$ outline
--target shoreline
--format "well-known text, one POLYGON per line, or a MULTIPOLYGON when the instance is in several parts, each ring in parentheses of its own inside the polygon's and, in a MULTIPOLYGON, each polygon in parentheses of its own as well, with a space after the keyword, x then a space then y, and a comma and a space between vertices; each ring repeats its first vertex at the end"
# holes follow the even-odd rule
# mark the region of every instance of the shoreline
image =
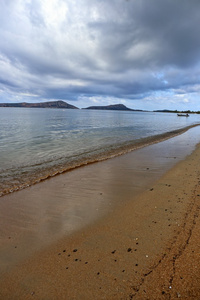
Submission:
POLYGON ((198 145, 193 153, 170 169, 147 190, 137 195, 133 200, 130 194, 125 203, 121 203, 107 215, 97 220, 92 226, 88 225, 74 233, 61 239, 45 249, 38 251, 30 258, 19 264, 0 279, 0 299, 34 299, 61 299, 174 299, 178 298, 185 299, 198 299, 200 295, 199 281, 200 275, 199 269, 200 265, 199 256, 199 234, 200 222, 198 218, 200 206, 200 173, 198 169, 198 164, 200 157, 200 145, 198 145))
MULTIPOLYGON (((23 166, 26 177, 15 178, 15 184, 13 187, 13 181, 8 175, 4 178, 4 182, 6 182, 6 187, 2 184, 0 184, 0 198, 6 195, 14 193, 46 181, 59 175, 64 174, 83 167, 89 165, 104 161, 141 149, 167 140, 180 135, 184 133, 193 128, 200 126, 200 124, 198 123, 181 128, 155 135, 134 140, 126 142, 122 144, 117 145, 108 145, 105 153, 102 147, 99 152, 95 150, 89 157, 84 153, 79 157, 73 161, 70 161, 70 163, 66 162, 61 166, 52 166, 45 169, 41 169, 39 173, 34 174, 29 169, 35 168, 33 166, 23 166), (9 181, 12 184, 9 187, 9 181)), ((17 172, 14 169, 13 172, 17 172)))

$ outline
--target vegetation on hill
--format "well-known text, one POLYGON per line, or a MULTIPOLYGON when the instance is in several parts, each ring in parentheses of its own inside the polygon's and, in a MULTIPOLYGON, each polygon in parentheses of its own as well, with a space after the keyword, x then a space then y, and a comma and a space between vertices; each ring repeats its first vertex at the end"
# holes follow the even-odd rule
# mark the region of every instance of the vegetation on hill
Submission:
POLYGON ((0 103, 0 107, 16 107, 33 108, 55 108, 72 109, 78 109, 78 108, 63 101, 59 101, 61 100, 57 101, 42 102, 38 103, 25 103, 27 102, 19 103, 0 103))
POLYGON ((139 110, 131 109, 122 104, 113 104, 115 105, 101 106, 91 106, 84 109, 100 110, 115 110, 130 111, 141 111, 139 110))

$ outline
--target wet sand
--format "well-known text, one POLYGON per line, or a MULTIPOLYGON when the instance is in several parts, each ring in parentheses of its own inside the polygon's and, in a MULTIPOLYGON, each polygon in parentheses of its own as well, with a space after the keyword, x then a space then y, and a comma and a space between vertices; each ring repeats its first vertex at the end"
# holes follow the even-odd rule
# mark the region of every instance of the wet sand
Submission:
MULTIPOLYGON (((200 299, 200 223, 199 219, 200 199, 200 173, 198 164, 200 159, 200 145, 194 152, 167 172, 162 177, 155 181, 162 174, 156 168, 152 170, 150 165, 145 161, 141 176, 143 179, 145 174, 148 179, 144 190, 140 186, 141 179, 135 184, 136 177, 130 180, 131 161, 132 153, 118 159, 113 170, 108 167, 112 160, 99 164, 102 168, 102 183, 104 178, 104 184, 96 187, 92 181, 90 192, 93 198, 95 192, 100 204, 97 208, 101 211, 95 221, 92 217, 88 223, 84 221, 84 227, 80 226, 62 238, 54 234, 47 245, 39 250, 36 246, 35 252, 26 257, 23 247, 27 244, 19 239, 20 233, 16 239, 13 235, 8 236, 9 228, 5 229, 1 248, 5 245, 12 243, 12 256, 16 257, 18 252, 23 253, 24 259, 16 260, 15 264, 0 277, 0 299, 142 299, 200 299), (127 159, 127 165, 126 170, 127 176, 119 173, 127 159), (109 175, 113 177, 113 186, 107 184, 109 175), (133 185, 135 189, 129 189, 133 185), (108 202, 111 197, 112 201, 108 202)), ((48 232, 55 229, 56 225, 58 231, 63 228, 56 223, 45 234, 40 232, 41 239, 49 236, 48 232)), ((165 153, 163 157, 166 157, 168 168, 176 158, 165 153)), ((95 201, 94 209, 84 216, 89 219, 91 214, 96 210, 97 204, 95 201)), ((62 215, 63 203, 57 213, 62 215)), ((77 172, 84 172, 88 168, 83 168, 77 172)), ((14 199, 8 197, 7 199, 13 203, 14 199)), ((82 179, 88 182, 87 178, 82 176, 82 179)), ((4 249, 11 249, 7 245, 4 249)), ((13 231, 17 232, 16 225, 13 231)), ((40 187, 43 189, 45 182, 40 187)))

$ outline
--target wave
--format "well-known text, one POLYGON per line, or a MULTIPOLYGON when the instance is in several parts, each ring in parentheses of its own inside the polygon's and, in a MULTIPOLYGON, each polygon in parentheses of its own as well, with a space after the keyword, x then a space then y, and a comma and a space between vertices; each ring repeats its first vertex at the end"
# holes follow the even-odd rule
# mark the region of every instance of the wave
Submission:
POLYGON ((19 166, 17 168, 13 167, 6 170, 1 170, 0 181, 0 196, 2 196, 13 192, 18 191, 45 180, 55 176, 72 170, 87 165, 97 162, 109 159, 114 157, 119 156, 138 149, 163 141, 181 134, 192 128, 200 125, 200 124, 195 124, 179 129, 143 138, 132 140, 127 142, 112 144, 114 145, 107 145, 104 147, 98 148, 94 148, 90 150, 81 153, 81 154, 72 156, 56 158, 44 161, 36 162, 34 163, 36 164, 19 166))

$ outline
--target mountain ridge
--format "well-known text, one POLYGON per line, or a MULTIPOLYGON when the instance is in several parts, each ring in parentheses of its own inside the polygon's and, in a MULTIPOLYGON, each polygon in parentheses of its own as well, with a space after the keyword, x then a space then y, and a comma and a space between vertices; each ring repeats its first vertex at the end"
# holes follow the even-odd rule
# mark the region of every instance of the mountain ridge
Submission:
POLYGON ((86 108, 83 109, 87 109, 100 110, 115 110, 130 111, 141 111, 143 110, 135 109, 131 109, 122 104, 113 104, 115 105, 99 106, 90 106, 86 108))
POLYGON ((46 102, 30 103, 25 102, 17 103, 0 103, 0 107, 11 107, 34 108, 54 108, 71 109, 78 109, 78 107, 71 105, 64 101, 59 100, 57 101, 50 101, 46 102))
MULTIPOLYGON (((34 103, 29 103, 25 102, 17 103, 0 103, 0 107, 7 107, 26 108, 53 108, 72 109, 79 109, 79 108, 66 102, 61 100, 59 100, 55 101, 42 102, 34 103)), ((135 109, 131 109, 122 104, 113 104, 115 105, 99 106, 90 106, 86 108, 82 108, 84 109, 103 110, 108 110, 127 111, 141 111, 143 110, 135 109)))

